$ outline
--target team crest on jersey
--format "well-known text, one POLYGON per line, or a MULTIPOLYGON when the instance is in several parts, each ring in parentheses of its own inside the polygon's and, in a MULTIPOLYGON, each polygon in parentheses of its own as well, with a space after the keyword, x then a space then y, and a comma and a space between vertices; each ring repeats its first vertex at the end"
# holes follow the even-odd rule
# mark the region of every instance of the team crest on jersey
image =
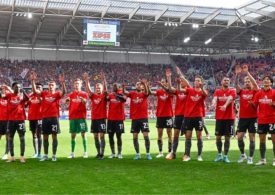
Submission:
POLYGON ((191 96, 191 99, 195 102, 200 100, 201 99, 201 95, 200 97, 197 93, 196 96, 191 96))
POLYGON ((138 103, 142 103, 143 102, 143 98, 136 97, 138 98, 134 99, 133 98, 133 103, 138 104, 138 103))
POLYGON ((253 95, 251 94, 243 94, 242 96, 244 100, 251 100, 253 97, 253 95))
POLYGON ((162 95, 160 97, 161 100, 166 101, 168 97, 168 95, 166 94, 162 95))
POLYGON ((55 101, 55 98, 51 97, 45 97, 45 99, 47 102, 51 102, 51 103, 55 101))
POLYGON ((98 104, 102 101, 100 100, 102 99, 98 98, 93 100, 95 104, 98 104))

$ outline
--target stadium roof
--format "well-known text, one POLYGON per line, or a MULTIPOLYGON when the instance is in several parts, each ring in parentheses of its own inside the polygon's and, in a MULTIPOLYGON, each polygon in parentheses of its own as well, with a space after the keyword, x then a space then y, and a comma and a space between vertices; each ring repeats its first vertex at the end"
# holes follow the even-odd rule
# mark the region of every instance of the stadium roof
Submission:
POLYGON ((272 49, 275 44, 275 24, 274 20, 275 16, 275 0, 255 0, 237 8, 218 8, 198 6, 183 5, 117 0, 0 0, 0 45, 7 46, 61 48, 88 49, 82 45, 83 29, 83 18, 116 19, 121 21, 121 47, 112 48, 102 47, 98 48, 94 47, 89 49, 120 50, 166 52, 211 54, 226 53, 234 51, 241 51, 267 49, 272 49), (191 24, 198 24, 199 28, 193 29, 191 24), (183 42, 189 36, 190 41, 183 42), (257 41, 252 41, 251 38, 257 38, 257 41), (208 44, 204 41, 211 39, 208 44), (32 18, 26 17, 30 14, 32 18))

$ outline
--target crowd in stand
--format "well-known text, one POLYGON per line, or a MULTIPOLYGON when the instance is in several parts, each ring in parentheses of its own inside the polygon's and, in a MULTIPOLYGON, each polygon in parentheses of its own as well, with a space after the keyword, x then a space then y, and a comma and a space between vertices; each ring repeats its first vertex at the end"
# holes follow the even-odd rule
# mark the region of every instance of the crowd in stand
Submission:
MULTIPOLYGON (((26 88, 31 86, 27 73, 33 70, 38 73, 41 83, 46 84, 45 81, 57 80, 59 74, 64 73, 66 80, 66 84, 68 87, 68 91, 72 91, 72 84, 75 78, 82 77, 83 73, 86 72, 93 76, 92 83, 93 86, 97 81, 98 83, 97 76, 101 71, 105 73, 109 86, 109 90, 111 90, 111 84, 116 82, 125 84, 126 86, 131 87, 140 79, 144 78, 150 81, 152 87, 157 87, 157 82, 161 80, 164 76, 165 69, 169 68, 173 69, 172 65, 164 64, 113 63, 89 62, 54 61, 34 61, 30 60, 22 61, 13 61, 5 59, 0 59, 0 82, 10 85, 14 81, 19 81, 26 88)), ((191 59, 181 56, 173 56, 172 58, 185 75, 188 80, 193 81, 196 75, 200 75, 204 78, 206 87, 208 90, 210 95, 206 104, 207 108, 211 100, 211 96, 224 75, 228 74, 230 78, 234 78, 234 66, 239 65, 248 64, 250 73, 255 77, 259 84, 261 84, 260 80, 264 75, 268 74, 274 77, 275 73, 275 59, 272 57, 264 57, 254 58, 250 57, 238 59, 230 58, 215 59, 199 58, 191 58, 191 59)), ((149 98, 149 110, 155 110, 156 106, 156 100, 153 96, 149 98)))

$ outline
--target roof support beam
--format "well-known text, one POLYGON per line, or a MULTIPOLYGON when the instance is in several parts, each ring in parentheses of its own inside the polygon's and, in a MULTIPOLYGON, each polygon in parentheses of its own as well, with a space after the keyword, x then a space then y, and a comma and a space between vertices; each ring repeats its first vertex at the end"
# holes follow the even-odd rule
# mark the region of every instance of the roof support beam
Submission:
POLYGON ((195 6, 193 9, 192 9, 180 18, 180 22, 181 24, 193 14, 196 10, 195 6))
POLYGON ((264 0, 263 0, 260 2, 266 5, 270 5, 269 6, 275 7, 275 3, 270 1, 264 0))
POLYGON ((12 10, 11 14, 10 19, 8 30, 6 37, 6 42, 8 45, 9 41, 11 30, 12 25, 13 21, 14 14, 15 4, 16 0, 13 0, 12 5, 12 10))
POLYGON ((106 14, 107 13, 109 8, 110 8, 111 4, 108 4, 104 9, 101 14, 101 19, 103 19, 106 14))
POLYGON ((80 7, 81 3, 82 0, 78 0, 77 4, 76 4, 71 17, 68 21, 64 26, 62 30, 60 31, 62 32, 59 32, 57 37, 56 40, 57 45, 61 45, 63 40, 69 29, 72 23, 75 18, 75 16, 79 7, 80 7))
POLYGON ((229 21, 228 19, 227 26, 227 27, 231 26, 231 25, 237 21, 238 21, 239 17, 236 16, 232 17, 229 21))
POLYGON ((254 9, 252 8, 246 7, 245 10, 251 12, 264 16, 271 17, 271 18, 275 18, 275 13, 270 12, 261 10, 254 9))
POLYGON ((136 7, 129 15, 129 20, 133 19, 132 18, 140 8, 140 5, 136 7))
POLYGON ((204 19, 204 25, 208 24, 208 23, 216 17, 221 13, 221 10, 216 10, 216 11, 208 16, 204 19))
POLYGON ((168 8, 165 9, 160 12, 160 13, 155 16, 155 22, 157 22, 161 16, 163 16, 168 9, 168 8))
POLYGON ((39 21, 35 29, 34 35, 32 39, 32 46, 34 46, 39 33, 43 22, 45 17, 47 7, 48 7, 49 0, 47 0, 44 5, 43 10, 42 16, 41 16, 39 21))

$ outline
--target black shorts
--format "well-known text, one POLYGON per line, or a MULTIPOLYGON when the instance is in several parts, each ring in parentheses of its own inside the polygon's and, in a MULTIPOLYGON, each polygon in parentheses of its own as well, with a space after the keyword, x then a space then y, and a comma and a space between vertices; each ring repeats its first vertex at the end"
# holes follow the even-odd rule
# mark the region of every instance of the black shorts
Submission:
POLYGON ((60 133, 60 129, 59 120, 57 117, 53 117, 49 118, 43 118, 42 121, 42 133, 45 134, 49 135, 50 134, 58 134, 60 133))
POLYGON ((182 126, 184 120, 184 116, 175 116, 174 121, 174 127, 173 125, 174 129, 179 129, 180 130, 182 126))
POLYGON ((232 120, 228 119, 230 120, 216 120, 215 133, 215 135, 220 136, 228 136, 233 135, 234 127, 234 122, 233 118, 232 120))
POLYGON ((38 130, 39 131, 43 130, 42 129, 42 120, 29 120, 29 125, 30 131, 34 132, 38 130))
POLYGON ((149 132, 149 125, 147 117, 146 119, 136 119, 132 120, 131 129, 131 133, 139 133, 140 131, 143 132, 149 132))
POLYGON ((171 117, 157 117, 157 121, 156 126, 158 128, 173 128, 173 118, 171 117))
POLYGON ((275 123, 273 124, 258 124, 258 129, 257 133, 260 134, 267 134, 267 133, 271 134, 275 134, 275 123))
POLYGON ((181 128, 181 132, 184 132, 188 130, 191 131, 194 129, 197 131, 202 131, 202 127, 203 121, 202 117, 185 117, 184 120, 183 124, 181 128))
POLYGON ((238 124, 237 132, 246 132, 248 130, 249 133, 256 133, 257 127, 257 118, 240 118, 238 124))
POLYGON ((124 125, 123 120, 108 120, 107 125, 107 129, 108 133, 123 133, 125 132, 124 127, 124 125))
POLYGON ((97 120, 92 120, 91 129, 91 133, 106 133, 107 130, 106 125, 106 119, 95 119, 97 120))
POLYGON ((8 121, 0 121, 0 135, 5 135, 7 133, 8 121))
POLYGON ((15 135, 16 131, 17 131, 19 135, 24 135, 26 131, 25 125, 25 121, 24 120, 21 120, 17 121, 8 121, 8 126, 7 131, 9 135, 9 136, 13 137, 15 135))

